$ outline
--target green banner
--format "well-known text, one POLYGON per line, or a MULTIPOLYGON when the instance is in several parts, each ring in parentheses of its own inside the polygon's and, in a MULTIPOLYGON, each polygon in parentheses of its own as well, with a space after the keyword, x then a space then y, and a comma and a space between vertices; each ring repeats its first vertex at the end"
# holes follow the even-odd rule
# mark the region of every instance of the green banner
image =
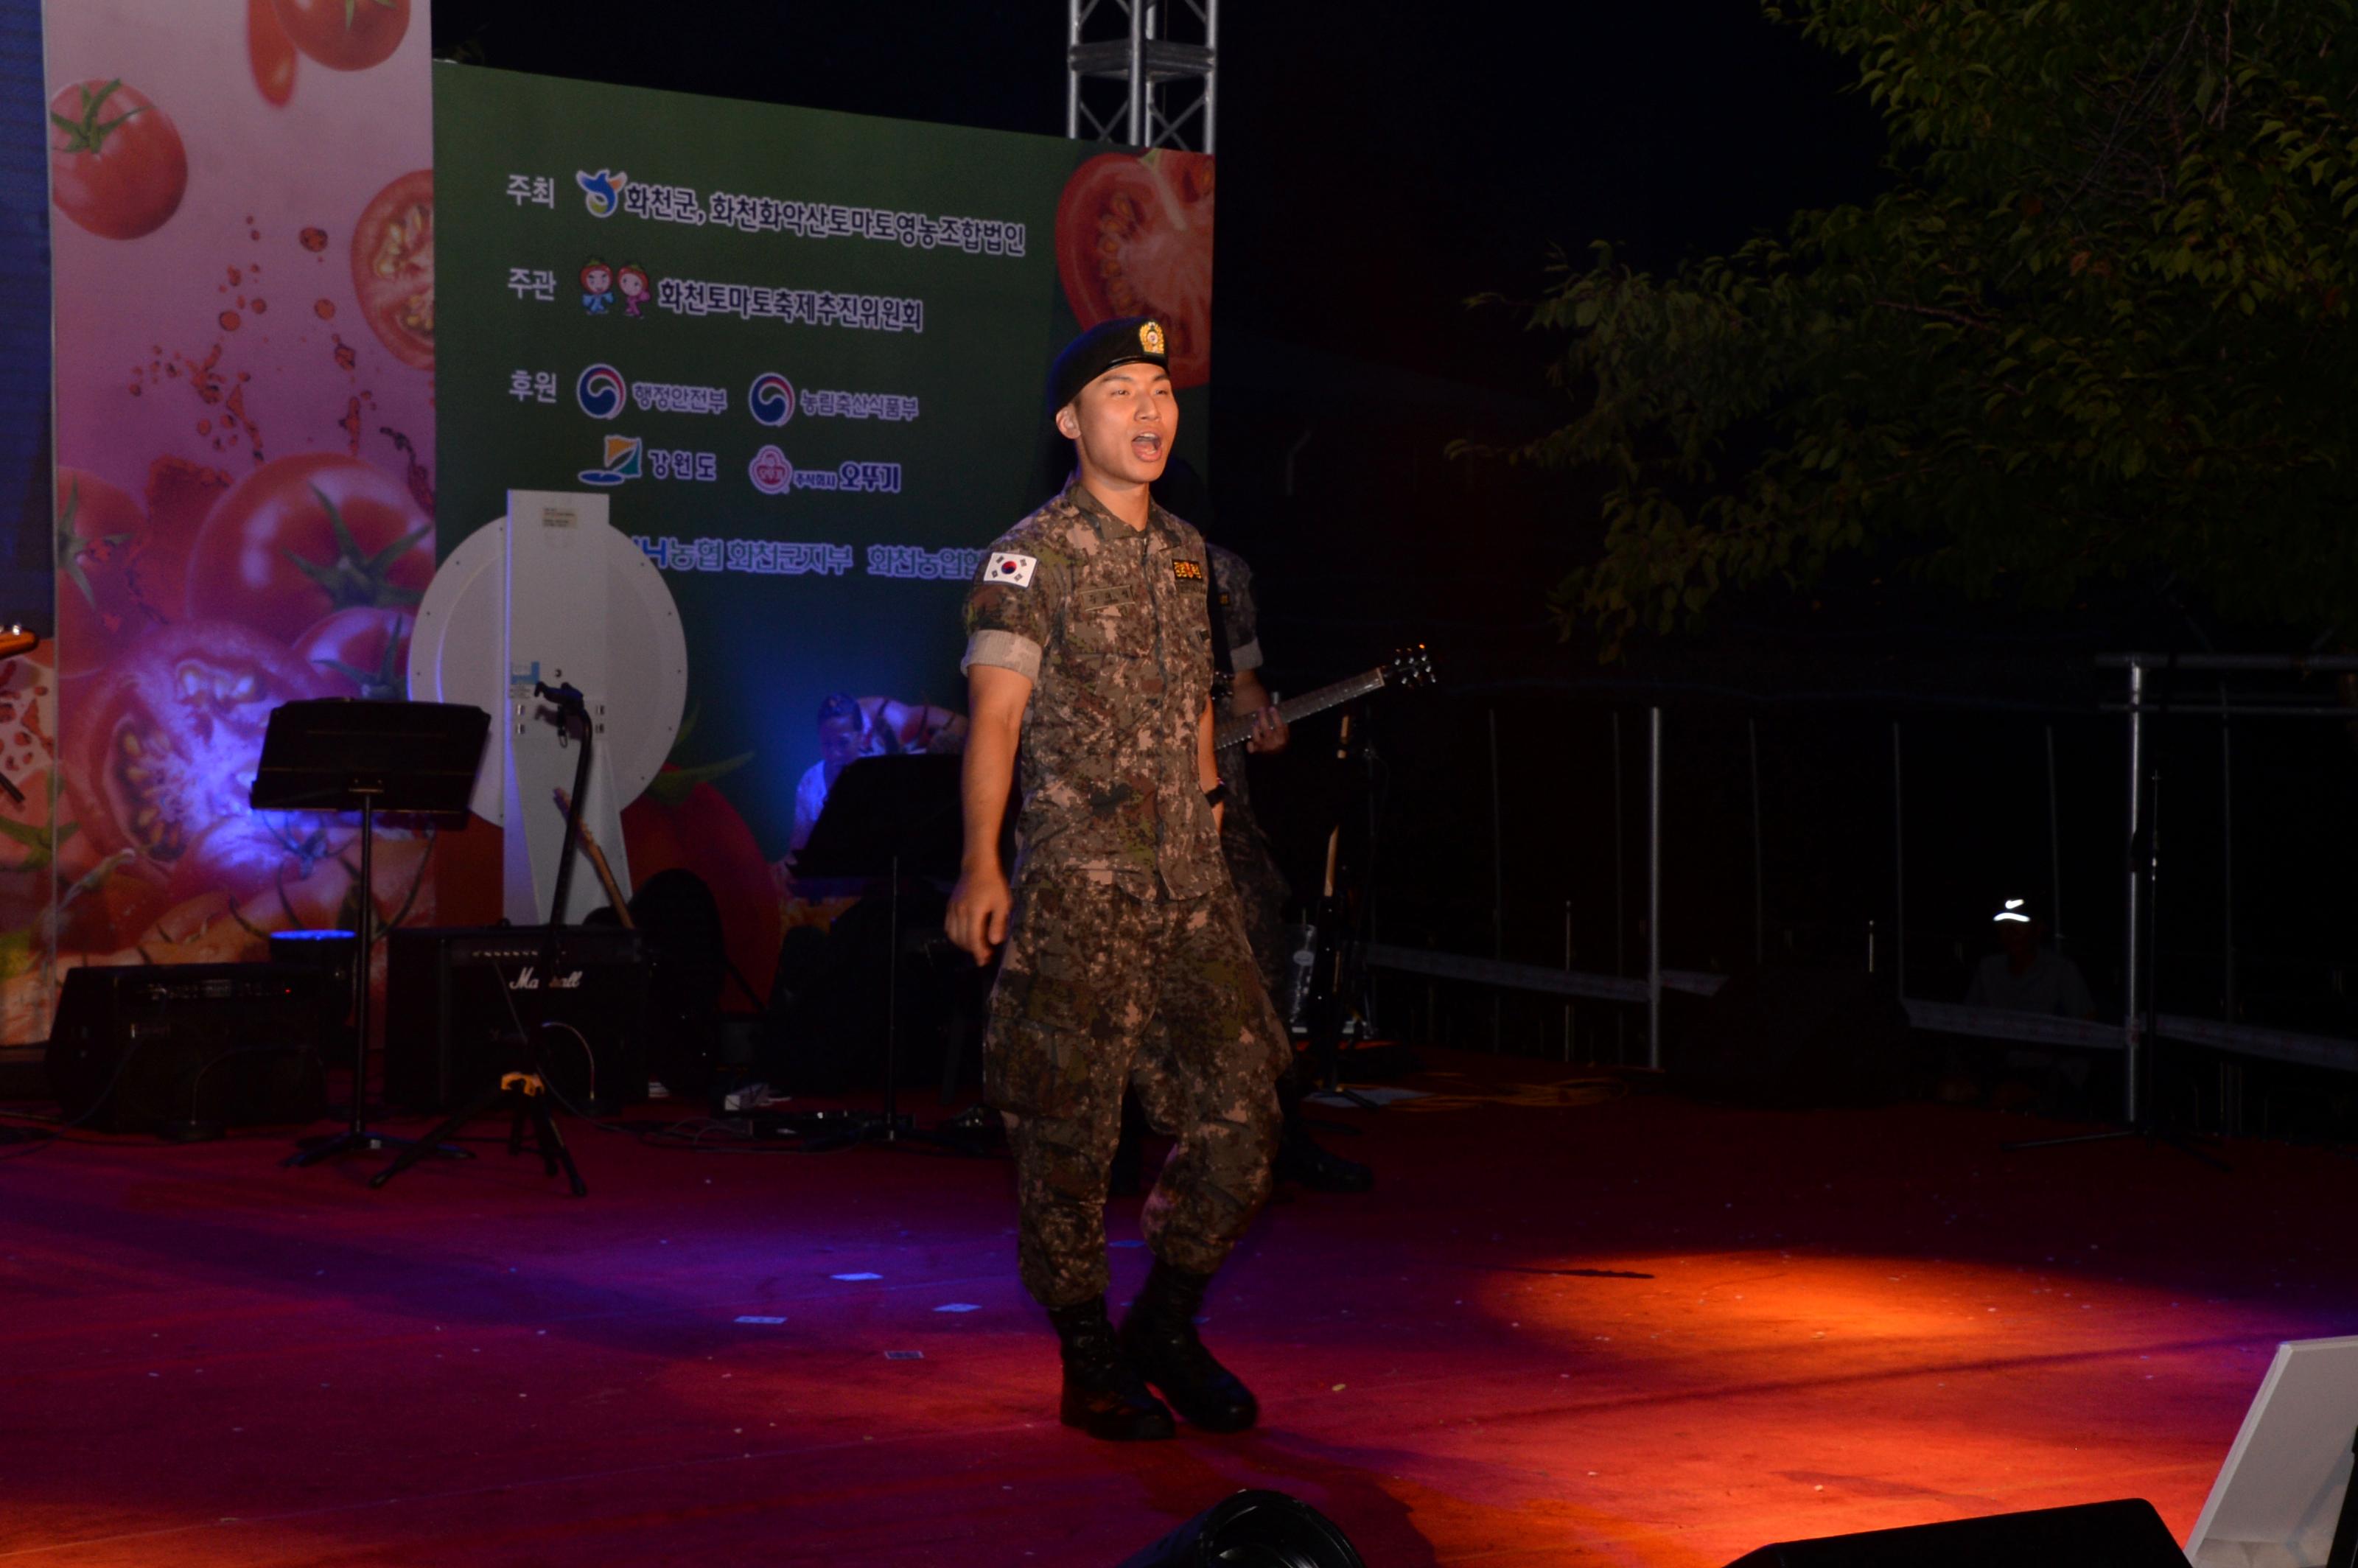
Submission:
POLYGON ((1065 456, 1047 427, 1042 386, 1053 353, 1085 323, 1133 310, 1172 317, 1183 411, 1179 450, 1203 469, 1209 330, 1210 160, 1169 153, 1137 157, 1070 141, 862 117, 440 65, 436 68, 441 551, 503 513, 509 488, 607 492, 614 526, 638 542, 665 575, 687 630, 693 730, 674 756, 686 765, 751 756, 714 783, 772 862, 787 853, 798 784, 821 756, 817 713, 828 694, 963 709, 957 606, 984 548, 1061 481, 1065 456))

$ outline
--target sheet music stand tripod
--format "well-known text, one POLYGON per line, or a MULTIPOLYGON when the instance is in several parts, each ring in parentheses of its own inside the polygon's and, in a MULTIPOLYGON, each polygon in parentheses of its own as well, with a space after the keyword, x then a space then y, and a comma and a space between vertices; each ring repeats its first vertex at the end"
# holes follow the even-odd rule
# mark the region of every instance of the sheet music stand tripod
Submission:
MULTIPOLYGON (((356 1152, 375 1152, 410 1142, 366 1126, 367 1063, 371 1034, 368 990, 375 919, 372 844, 378 810, 449 816, 467 812, 491 719, 476 706, 330 698, 283 703, 270 717, 249 803, 257 810, 360 811, 362 821, 354 995, 356 1026, 350 1122, 344 1133, 303 1141, 285 1163, 298 1169, 356 1152)), ((435 1151, 448 1157, 468 1157, 468 1152, 452 1148, 435 1151)))
POLYGON ((927 1145, 972 1153, 974 1149, 950 1134, 918 1130, 897 1108, 898 969, 902 945, 900 898, 903 875, 955 881, 963 846, 959 756, 922 754, 865 758, 849 764, 829 789, 823 812, 795 865, 796 875, 818 878, 887 878, 889 886, 883 1110, 835 1120, 844 1130, 828 1146, 871 1142, 927 1145))
POLYGON ((1337 763, 1359 762, 1366 777, 1352 791, 1367 807, 1363 844, 1355 854, 1344 849, 1345 827, 1339 817, 1329 835, 1323 892, 1308 905, 1315 934, 1305 1010, 1310 1055, 1316 1092, 1368 1110, 1381 1109, 1381 1104, 1344 1084, 1341 1074, 1342 1040, 1353 1029, 1355 1011, 1363 1042, 1374 1011, 1367 988, 1366 939, 1377 855, 1380 846, 1380 760, 1362 723, 1359 736, 1353 735, 1356 710, 1345 711, 1334 752, 1337 763))
MULTIPOLYGON (((521 1153, 527 1125, 536 1132, 536 1150, 547 1175, 565 1174, 573 1197, 585 1197, 588 1190, 548 1108, 552 1098, 535 1034, 525 1029, 521 1015, 511 1011, 518 1031, 500 1043, 506 1053, 492 1085, 445 1118, 422 1141, 399 1149, 394 1161, 370 1179, 371 1189, 380 1188, 423 1160, 443 1138, 456 1137, 463 1126, 488 1111, 503 1108, 512 1114, 508 1148, 512 1157, 521 1153)), ((556 725, 577 747, 573 789, 565 798, 565 827, 555 876, 549 920, 542 929, 540 971, 547 979, 541 993, 544 1004, 559 974, 558 962, 575 856, 581 840, 581 818, 588 793, 596 729, 583 694, 568 683, 553 687, 535 680, 534 692, 544 705, 538 717, 556 725)), ((514 993, 503 974, 497 976, 503 993, 514 1009, 514 993)))

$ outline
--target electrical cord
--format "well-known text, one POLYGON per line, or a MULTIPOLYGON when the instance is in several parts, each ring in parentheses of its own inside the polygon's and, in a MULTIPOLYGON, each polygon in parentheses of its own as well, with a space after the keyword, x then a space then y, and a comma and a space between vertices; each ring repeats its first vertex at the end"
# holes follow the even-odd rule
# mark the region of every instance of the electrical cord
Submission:
POLYGON ((593 1104, 598 1098, 596 1057, 589 1041, 580 1030, 564 1021, 545 1019, 540 1026, 543 1031, 560 1030, 572 1035, 580 1047, 587 1066, 588 1098, 593 1104))
MULTIPOLYGON (((525 1041, 532 1054, 535 1070, 549 1094, 570 1114, 598 1130, 622 1134, 631 1130, 624 1123, 608 1123, 572 1101, 546 1067, 546 1058, 535 1042, 535 1033, 525 1026, 505 972, 496 958, 490 963, 518 1039, 525 1041)), ((582 1032, 560 1021, 543 1019, 541 1032, 553 1027, 567 1029, 579 1042, 590 1063, 590 1093, 592 1099, 596 1098, 594 1053, 582 1032)), ((543 984, 554 984, 553 974, 543 984)))
POLYGON ((200 1087, 204 1076, 223 1063, 240 1057, 265 1054, 280 1055, 293 1050, 308 1059, 319 1077, 323 1099, 326 1092, 326 1065, 323 1053, 316 1050, 308 1051, 284 1045, 243 1044, 231 1047, 213 1056, 202 1064, 190 1082, 189 1091, 189 1121, 197 1121, 200 1087))

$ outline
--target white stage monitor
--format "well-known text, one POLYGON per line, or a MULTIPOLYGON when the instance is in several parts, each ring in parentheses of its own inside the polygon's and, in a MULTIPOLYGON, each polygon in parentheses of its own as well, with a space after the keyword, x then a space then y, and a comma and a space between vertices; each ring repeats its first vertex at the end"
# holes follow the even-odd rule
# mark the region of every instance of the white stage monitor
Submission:
POLYGON ((2342 1503, 2352 1476, 2353 1435, 2358 1435, 2358 1336, 2281 1343, 2186 1545, 2193 1568, 2321 1568, 2328 1559, 2342 1503))

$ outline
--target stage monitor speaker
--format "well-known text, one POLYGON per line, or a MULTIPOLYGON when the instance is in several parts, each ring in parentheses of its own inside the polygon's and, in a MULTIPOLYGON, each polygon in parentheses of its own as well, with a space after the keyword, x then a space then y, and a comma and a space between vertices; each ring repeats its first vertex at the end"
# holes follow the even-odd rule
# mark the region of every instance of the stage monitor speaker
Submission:
POLYGON ((1246 1489, 1199 1514, 1152 1545, 1124 1560, 1120 1568, 1217 1568, 1221 1565, 1267 1565, 1271 1568, 1365 1568, 1364 1559, 1338 1526, 1309 1505, 1288 1495, 1267 1489, 1246 1489))
POLYGON ((388 992, 384 1048, 384 1098, 395 1106, 419 1112, 445 1112, 493 1084, 502 1062, 497 1043, 524 1026, 538 1034, 538 1061, 560 1097, 574 1107, 604 1110, 644 1101, 649 1079, 647 957, 639 933, 615 926, 571 927, 560 934, 554 970, 543 973, 546 928, 535 926, 395 929, 388 935, 388 992))
POLYGON ((1918 1069, 1907 1014, 1875 977, 1854 969, 1769 967, 1739 971, 1690 1015, 1670 1043, 1665 1066, 1679 1086, 1704 1098, 1775 1108, 1882 1104, 1902 1096, 1918 1069))
POLYGON ((94 1130, 165 1132, 211 1126, 297 1123, 314 1119, 325 1110, 323 1075, 318 1050, 322 977, 318 970, 276 963, 75 968, 67 973, 47 1054, 47 1072, 67 1123, 94 1130))
POLYGON ((1768 1545, 1736 1560, 1728 1568, 2185 1568, 2187 1559, 2150 1503, 2141 1499, 2123 1499, 1768 1545))
POLYGON ((2358 1563, 2358 1484, 2353 1484, 2353 1431, 2358 1431, 2358 1336, 2280 1343, 2186 1545, 2194 1568, 2245 1568, 2263 1563, 2320 1564, 2341 1568, 2358 1563))

